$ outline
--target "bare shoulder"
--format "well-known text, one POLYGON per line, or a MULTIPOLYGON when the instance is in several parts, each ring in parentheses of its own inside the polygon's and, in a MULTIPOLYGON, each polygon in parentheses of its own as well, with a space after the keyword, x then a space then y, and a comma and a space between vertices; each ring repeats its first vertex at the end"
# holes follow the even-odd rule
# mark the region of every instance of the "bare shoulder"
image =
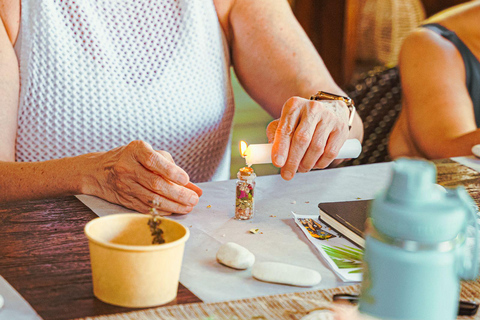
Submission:
POLYGON ((418 28, 409 35, 404 42, 400 54, 400 59, 413 57, 417 56, 426 58, 426 53, 429 57, 436 58, 450 58, 458 52, 455 46, 452 42, 431 30, 424 28, 418 28))
POLYGON ((425 77, 430 78, 435 78, 436 82, 447 76, 452 80, 452 76, 459 79, 464 79, 465 73, 463 66, 463 61, 460 54, 454 44, 440 35, 432 31, 425 28, 419 28, 410 34, 405 40, 400 51, 399 64, 400 70, 402 77, 421 79, 425 77))
POLYGON ((0 18, 3 25, 12 44, 14 45, 18 36, 19 29, 20 25, 20 17, 21 5, 20 0, 0 0, 0 18))

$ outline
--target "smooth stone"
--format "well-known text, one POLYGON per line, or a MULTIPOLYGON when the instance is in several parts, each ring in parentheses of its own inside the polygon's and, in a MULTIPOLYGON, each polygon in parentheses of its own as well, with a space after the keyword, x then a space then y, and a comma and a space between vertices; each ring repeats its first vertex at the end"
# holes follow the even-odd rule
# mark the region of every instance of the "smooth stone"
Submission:
POLYGON ((471 150, 473 154, 474 155, 478 158, 480 158, 480 144, 476 144, 478 145, 474 145, 471 150))
POLYGON ((249 268, 254 264, 255 260, 255 256, 247 249, 233 242, 229 242, 222 245, 217 252, 216 257, 219 262, 224 265, 232 268, 241 270, 249 268))
POLYGON ((259 280, 267 282, 297 286, 308 287, 313 286, 321 282, 321 274, 314 270, 282 263, 271 262, 256 263, 252 269, 252 276, 259 280))
POLYGON ((2 295, 0 295, 0 308, 1 310, 4 305, 4 299, 2 295))

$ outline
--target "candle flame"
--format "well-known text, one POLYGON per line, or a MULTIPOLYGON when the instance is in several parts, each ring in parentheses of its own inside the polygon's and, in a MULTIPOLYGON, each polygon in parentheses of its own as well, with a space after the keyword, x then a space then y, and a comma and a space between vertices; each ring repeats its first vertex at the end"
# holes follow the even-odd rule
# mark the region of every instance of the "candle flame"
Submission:
POLYGON ((244 141, 240 141, 240 153, 243 158, 245 158, 246 155, 245 154, 246 150, 248 146, 246 142, 244 141))

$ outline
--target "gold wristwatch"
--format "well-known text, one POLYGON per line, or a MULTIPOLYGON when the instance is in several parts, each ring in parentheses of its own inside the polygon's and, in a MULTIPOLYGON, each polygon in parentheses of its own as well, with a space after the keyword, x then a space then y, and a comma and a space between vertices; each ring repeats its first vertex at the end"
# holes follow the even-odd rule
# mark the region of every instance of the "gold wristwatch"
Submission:
POLYGON ((349 130, 351 129, 353 122, 356 110, 354 105, 354 101, 351 98, 330 93, 322 91, 318 91, 316 94, 311 96, 309 100, 336 100, 343 101, 347 106, 350 112, 348 124, 349 130))

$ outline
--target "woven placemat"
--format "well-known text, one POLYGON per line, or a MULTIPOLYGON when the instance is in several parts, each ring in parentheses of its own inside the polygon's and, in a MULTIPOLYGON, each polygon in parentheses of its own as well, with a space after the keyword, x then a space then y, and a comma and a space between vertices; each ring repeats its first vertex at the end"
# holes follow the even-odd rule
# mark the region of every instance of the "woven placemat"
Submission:
MULTIPOLYGON (((267 296, 223 302, 215 303, 197 303, 155 308, 124 313, 84 318, 86 320, 125 320, 129 319, 138 320, 192 320, 196 319, 203 320, 249 320, 278 319, 299 320, 310 312, 323 309, 327 310, 332 307, 332 295, 339 293, 347 293, 354 294, 358 293, 359 285, 354 285, 329 289, 267 296)), ((462 282, 461 299, 480 303, 480 280, 468 282, 462 282)), ((334 318, 331 312, 319 315, 318 320, 333 320, 334 318)), ((480 319, 480 313, 473 317, 462 316, 457 319, 480 319)))
MULTIPOLYGON (((298 320, 312 311, 320 309, 327 309, 331 306, 332 296, 337 293, 358 293, 359 285, 321 290, 274 295, 245 299, 215 303, 199 303, 179 305, 142 310, 125 313, 93 317, 83 318, 81 319, 100 320, 124 320, 128 319, 157 320, 191 320, 195 319, 206 320, 244 320, 281 319, 298 320)), ((332 313, 325 313, 323 319, 333 320, 332 313)))

